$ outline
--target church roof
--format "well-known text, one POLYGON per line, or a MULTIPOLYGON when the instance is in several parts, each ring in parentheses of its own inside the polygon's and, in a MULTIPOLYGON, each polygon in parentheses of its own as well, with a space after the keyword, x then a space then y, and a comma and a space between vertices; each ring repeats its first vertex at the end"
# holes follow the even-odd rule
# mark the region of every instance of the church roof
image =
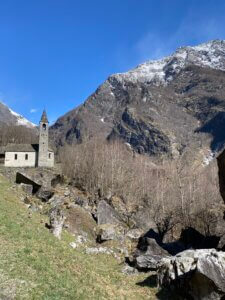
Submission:
POLYGON ((49 123, 48 120, 46 111, 44 110, 42 115, 41 120, 40 122, 47 123, 49 123))
MULTIPOLYGON (((38 152, 39 150, 39 144, 8 144, 7 146, 3 147, 4 154, 6 152, 38 152)), ((53 152, 53 151, 49 146, 48 151, 53 152)))

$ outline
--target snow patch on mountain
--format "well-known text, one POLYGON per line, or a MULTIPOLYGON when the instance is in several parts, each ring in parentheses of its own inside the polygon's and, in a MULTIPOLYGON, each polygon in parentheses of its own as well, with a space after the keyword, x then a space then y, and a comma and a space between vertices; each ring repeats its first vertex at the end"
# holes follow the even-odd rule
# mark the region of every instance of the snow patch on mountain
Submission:
POLYGON ((113 75, 118 81, 123 81, 123 79, 134 82, 151 82, 157 85, 162 84, 167 84, 180 70, 188 65, 193 64, 198 66, 207 67, 215 69, 219 69, 225 71, 225 41, 218 40, 214 40, 206 43, 201 44, 197 46, 192 47, 190 46, 178 48, 173 54, 162 59, 157 60, 149 61, 137 66, 136 68, 125 73, 120 73, 113 75))
POLYGON ((31 128, 35 127, 37 126, 33 123, 29 121, 21 115, 15 112, 9 108, 8 108, 11 114, 15 116, 16 118, 16 120, 17 124, 15 125, 25 126, 31 128))
POLYGON ((211 161, 215 158, 215 153, 211 151, 209 151, 207 155, 203 157, 203 164, 202 162, 203 166, 205 166, 209 165, 211 161))

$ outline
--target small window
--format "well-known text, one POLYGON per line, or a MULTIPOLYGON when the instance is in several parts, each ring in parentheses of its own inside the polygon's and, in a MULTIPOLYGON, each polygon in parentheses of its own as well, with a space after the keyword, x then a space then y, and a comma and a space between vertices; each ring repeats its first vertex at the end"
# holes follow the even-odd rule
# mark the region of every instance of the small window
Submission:
POLYGON ((51 159, 51 153, 49 153, 49 159, 51 159))
POLYGON ((28 154, 25 154, 25 160, 28 160, 28 154))
POLYGON ((15 154, 14 159, 17 160, 18 156, 19 155, 15 154))

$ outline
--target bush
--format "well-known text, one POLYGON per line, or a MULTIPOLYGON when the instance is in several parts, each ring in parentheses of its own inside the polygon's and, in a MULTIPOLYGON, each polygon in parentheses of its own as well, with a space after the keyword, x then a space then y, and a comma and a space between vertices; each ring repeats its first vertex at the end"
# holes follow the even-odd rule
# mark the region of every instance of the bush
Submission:
POLYGON ((205 234, 212 234, 215 228, 216 220, 222 216, 221 203, 221 198, 219 193, 218 182, 217 167, 213 164, 203 168, 202 166, 195 169, 189 164, 185 155, 176 161, 166 160, 153 160, 146 156, 137 154, 132 151, 128 145, 117 142, 110 143, 97 140, 91 140, 87 142, 79 145, 68 145, 61 149, 59 157, 62 163, 63 172, 72 180, 75 185, 84 189, 94 196, 97 194, 99 197, 118 196, 125 203, 126 213, 129 218, 138 210, 144 210, 148 212, 149 219, 153 220, 160 234, 162 239, 168 231, 176 232, 177 228, 183 228, 191 226, 205 234))

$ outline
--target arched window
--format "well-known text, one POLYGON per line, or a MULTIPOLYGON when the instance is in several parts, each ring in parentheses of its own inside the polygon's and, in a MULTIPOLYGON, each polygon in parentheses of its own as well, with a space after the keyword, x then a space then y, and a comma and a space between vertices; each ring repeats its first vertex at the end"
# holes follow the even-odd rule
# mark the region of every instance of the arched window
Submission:
POLYGON ((42 126, 43 130, 46 130, 46 124, 43 124, 42 126))

